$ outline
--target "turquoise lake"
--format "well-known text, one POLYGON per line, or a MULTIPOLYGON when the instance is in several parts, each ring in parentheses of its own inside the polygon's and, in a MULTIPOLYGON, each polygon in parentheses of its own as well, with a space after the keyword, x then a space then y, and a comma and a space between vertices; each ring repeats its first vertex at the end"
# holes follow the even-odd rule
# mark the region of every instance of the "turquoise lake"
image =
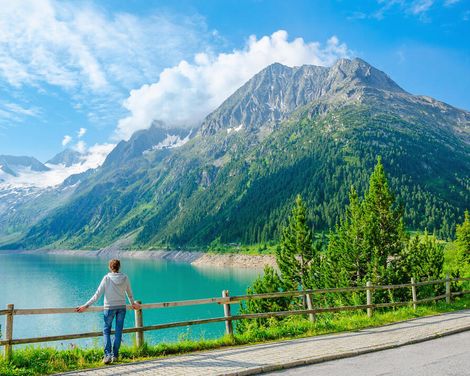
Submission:
MULTIPOLYGON (((107 258, 79 257, 63 255, 37 255, 0 253, 0 305, 1 309, 11 302, 17 308, 44 308, 75 307, 85 303, 93 294, 107 270, 107 258)), ((135 298, 145 303, 173 301, 214 297, 220 297, 224 289, 230 290, 230 295, 244 294, 247 288, 260 272, 260 270, 232 268, 202 267, 195 267, 189 264, 163 261, 159 260, 122 259, 121 271, 129 275, 135 298)), ((14 317, 14 338, 26 338, 40 336, 59 335, 102 330, 102 313, 77 313, 75 314, 29 315, 14 317)), ((144 326, 170 322, 223 316, 223 306, 214 304, 197 306, 143 310, 144 326)), ((145 332, 145 340, 150 343, 172 342, 182 338, 215 338, 224 334, 224 323, 215 323, 195 326, 145 332)), ((102 338, 49 342, 47 345, 64 348, 75 345, 86 346, 101 346, 102 338)), ((134 311, 127 311, 125 327, 134 327, 134 311)), ((132 344, 134 336, 130 334, 124 337, 124 344, 132 344)), ((238 312, 238 305, 232 305, 232 313, 238 312)), ((0 322, 4 330, 4 316, 0 316, 0 322)), ((95 304, 102 305, 103 297, 95 304)))

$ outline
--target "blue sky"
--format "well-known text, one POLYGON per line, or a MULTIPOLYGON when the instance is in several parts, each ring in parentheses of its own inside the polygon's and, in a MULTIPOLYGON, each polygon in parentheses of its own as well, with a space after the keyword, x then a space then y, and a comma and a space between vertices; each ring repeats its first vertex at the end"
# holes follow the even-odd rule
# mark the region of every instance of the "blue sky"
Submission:
POLYGON ((0 0, 0 154, 32 155, 44 162, 66 146, 90 153, 106 153, 118 140, 128 138, 133 131, 148 127, 152 119, 158 118, 170 125, 193 127, 234 90, 265 65, 278 60, 286 65, 313 64, 330 65, 338 56, 360 57, 387 73, 400 85, 411 93, 428 95, 470 111, 470 2, 466 0, 369 0, 353 1, 339 0, 297 1, 229 0, 179 1, 64 1, 40 0, 22 1, 0 0))

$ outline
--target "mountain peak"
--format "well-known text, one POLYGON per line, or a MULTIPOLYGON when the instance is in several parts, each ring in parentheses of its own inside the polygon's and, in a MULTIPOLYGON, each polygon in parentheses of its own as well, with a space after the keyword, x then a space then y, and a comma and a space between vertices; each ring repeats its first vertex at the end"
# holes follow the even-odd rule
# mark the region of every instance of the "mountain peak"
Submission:
POLYGON ((330 69, 329 75, 331 81, 335 81, 343 86, 345 84, 370 87, 376 89, 385 90, 395 92, 404 92, 404 90, 398 85, 385 73, 377 69, 365 61, 359 58, 350 59, 342 58, 337 61, 330 69))
POLYGON ((241 129, 257 131, 259 127, 264 126, 270 128, 286 118, 296 109, 320 98, 331 98, 339 95, 348 98, 352 92, 359 92, 365 88, 395 92, 405 92, 383 72, 373 67, 362 59, 356 58, 351 60, 344 58, 339 60, 331 67, 308 65, 289 67, 276 62, 268 66, 255 75, 203 121, 200 131, 203 135, 216 133, 219 129, 241 129))
POLYGON ((49 168, 33 157, 24 156, 20 156, 0 155, 0 170, 8 174, 13 176, 17 176, 18 172, 22 170, 27 169, 38 172, 48 171, 49 168))
POLYGON ((61 152, 56 155, 52 158, 46 162, 46 164, 57 165, 62 164, 66 166, 64 167, 69 167, 75 164, 83 162, 81 160, 82 154, 78 152, 68 148, 61 152))

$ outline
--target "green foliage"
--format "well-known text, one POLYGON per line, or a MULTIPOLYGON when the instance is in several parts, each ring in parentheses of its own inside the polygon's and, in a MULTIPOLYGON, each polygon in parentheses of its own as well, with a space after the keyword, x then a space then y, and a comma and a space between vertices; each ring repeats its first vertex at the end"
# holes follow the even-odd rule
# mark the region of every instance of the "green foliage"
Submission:
POLYGON ((295 205, 288 219, 288 224, 283 228, 281 236, 280 245, 276 252, 276 261, 281 273, 281 277, 285 288, 289 290, 306 289, 311 287, 310 271, 312 263, 316 255, 312 237, 312 232, 308 226, 307 210, 299 194, 295 201, 295 205))
POLYGON ((370 178, 369 188, 366 193, 363 200, 359 199, 353 187, 350 192, 350 203, 346 210, 345 216, 341 220, 335 233, 331 234, 327 254, 334 266, 331 270, 330 279, 341 286, 364 286, 367 280, 375 284, 389 284, 397 281, 398 256, 403 248, 406 237, 403 226, 402 209, 395 206, 395 200, 389 188, 382 163, 380 157, 370 178))
MULTIPOLYGON (((262 299, 253 299, 241 304, 240 313, 251 313, 274 312, 288 310, 291 304, 292 299, 289 297, 280 297, 282 298, 262 299)), ((264 273, 256 279, 251 287, 247 291, 248 294, 258 294, 279 292, 283 291, 285 287, 284 283, 276 272, 272 267, 266 266, 264 269, 264 273)), ((236 327, 239 332, 244 332, 253 327, 265 326, 279 319, 275 318, 269 319, 261 318, 258 319, 244 320, 237 322, 236 327)))
POLYGON ((456 225, 456 243, 467 259, 470 263, 470 213, 466 209, 464 217, 464 223, 456 225))
MULTIPOLYGON (((266 274, 257 280, 250 292, 254 289, 257 293, 316 288, 364 286, 369 280, 374 285, 383 285, 409 283, 412 277, 417 281, 439 279, 443 276, 444 262, 443 246, 437 242, 436 238, 425 233, 422 238, 418 235, 410 239, 404 231, 402 206, 396 204, 394 196, 390 189, 381 159, 379 157, 370 178, 370 184, 361 200, 353 186, 350 191, 350 202, 335 231, 330 234, 326 251, 314 245, 311 231, 309 227, 307 210, 300 196, 296 198, 295 205, 282 232, 280 244, 276 253, 276 259, 280 272, 278 276, 273 269, 267 269, 266 274)), ((352 294, 329 294, 315 297, 315 306, 322 306, 350 304, 359 305, 364 303, 365 294, 360 292, 352 294)), ((375 303, 409 299, 409 290, 400 290, 377 290, 374 294, 375 303)), ((274 311, 280 308, 271 300, 248 304, 243 307, 245 313, 274 311)), ((419 289, 421 298, 441 294, 443 286, 427 286, 419 289)), ((303 302, 295 299, 283 299, 283 308, 291 310, 304 307, 303 302)), ((283 319, 270 320, 257 321, 251 322, 250 327, 263 326, 283 319)), ((239 327, 240 331, 249 330, 246 324, 239 327)), ((459 227, 460 235, 463 231, 459 227)))
MULTIPOLYGON (((402 274, 402 281, 408 281, 412 276, 417 282, 425 280, 436 280, 443 277, 444 257, 443 245, 438 243, 435 237, 425 233, 424 238, 417 235, 411 238, 406 246, 400 254, 400 271, 402 274)), ((422 297, 428 297, 431 295, 441 295, 444 291, 444 285, 430 285, 428 286, 423 286, 418 289, 418 294, 422 297)))
POLYGON ((412 276, 416 281, 441 279, 443 273, 444 259, 443 245, 438 243, 435 237, 425 233, 424 238, 417 235, 411 238, 406 246, 400 255, 401 267, 406 276, 412 276))

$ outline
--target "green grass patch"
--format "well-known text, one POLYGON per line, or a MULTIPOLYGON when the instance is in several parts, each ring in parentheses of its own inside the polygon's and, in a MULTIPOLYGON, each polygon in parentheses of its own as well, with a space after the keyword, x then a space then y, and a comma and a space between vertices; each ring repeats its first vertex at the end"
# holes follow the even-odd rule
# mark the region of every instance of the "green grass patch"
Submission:
MULTIPOLYGON (((456 300, 449 305, 444 302, 419 306, 416 311, 409 307, 390 309, 376 310, 372 318, 368 318, 364 311, 323 314, 317 315, 317 321, 312 323, 302 316, 293 316, 281 321, 274 318, 268 327, 255 329, 241 334, 236 334, 233 338, 225 336, 218 339, 182 340, 174 343, 146 344, 141 348, 125 347, 121 349, 120 363, 126 363, 184 353, 207 350, 231 346, 252 344, 270 341, 313 336, 356 330, 364 328, 384 325, 414 318, 470 308, 470 295, 456 300)), ((8 376, 27 375, 42 375, 73 370, 102 366, 103 349, 99 348, 77 348, 62 350, 30 346, 23 348, 14 349, 13 356, 10 362, 0 359, 0 375, 8 376)))

